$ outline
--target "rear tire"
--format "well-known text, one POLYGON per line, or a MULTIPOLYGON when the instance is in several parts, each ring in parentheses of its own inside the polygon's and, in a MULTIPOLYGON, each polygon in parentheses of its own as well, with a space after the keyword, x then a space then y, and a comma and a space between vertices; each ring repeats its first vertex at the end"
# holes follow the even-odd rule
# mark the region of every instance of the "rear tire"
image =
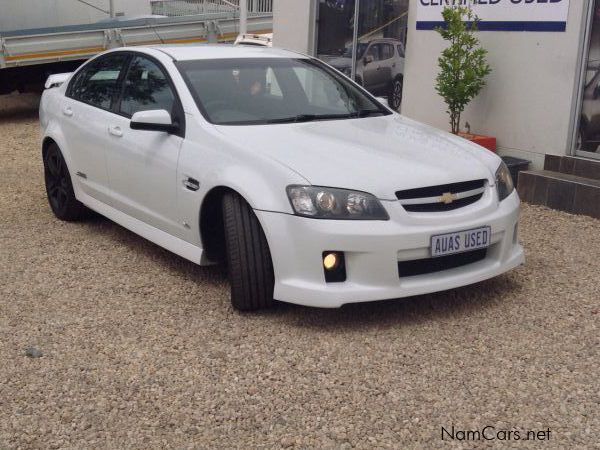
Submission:
POLYGON ((56 144, 51 144, 44 153, 43 161, 46 190, 49 204, 55 216, 59 219, 65 221, 76 221, 85 217, 88 211, 86 207, 76 199, 73 188, 70 174, 67 165, 59 148, 56 144))
POLYGON ((402 100, 402 94, 403 84, 402 79, 396 78, 392 82, 388 96, 388 103, 391 108, 396 111, 400 108, 402 100))
POLYGON ((231 288, 231 301, 234 308, 243 311, 252 311, 270 307, 273 303, 274 277, 272 262, 268 244, 261 226, 254 212, 245 200, 235 193, 227 193, 223 199, 223 214, 225 235, 227 263, 231 288))

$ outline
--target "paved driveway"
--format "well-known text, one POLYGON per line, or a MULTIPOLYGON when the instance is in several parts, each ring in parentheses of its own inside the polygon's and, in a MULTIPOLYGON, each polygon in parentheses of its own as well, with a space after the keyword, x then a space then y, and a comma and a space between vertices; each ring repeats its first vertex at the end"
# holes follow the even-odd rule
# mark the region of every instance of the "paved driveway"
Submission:
POLYGON ((520 233, 529 258, 526 266, 491 281, 435 295, 322 310, 284 305, 260 314, 239 314, 230 308, 227 281, 218 268, 199 268, 102 218, 72 225, 55 221, 45 200, 39 151, 35 98, 0 99, 0 237, 0 448, 278 448, 458 448, 600 448, 599 385, 600 221, 534 207, 524 207, 520 233), (545 432, 550 427, 550 441, 460 441, 487 426, 487 437, 506 437, 500 430, 545 432), (30 346, 42 352, 42 358, 31 358, 24 354, 30 346))

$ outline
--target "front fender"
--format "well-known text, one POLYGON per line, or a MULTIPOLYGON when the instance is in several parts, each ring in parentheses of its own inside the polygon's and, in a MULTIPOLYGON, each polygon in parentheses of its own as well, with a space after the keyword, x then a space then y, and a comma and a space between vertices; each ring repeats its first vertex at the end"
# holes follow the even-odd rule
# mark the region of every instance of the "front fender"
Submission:
POLYGON ((253 209, 257 210, 289 213, 293 212, 286 193, 286 187, 291 184, 310 184, 307 180, 289 168, 270 158, 238 148, 220 137, 205 132, 201 139, 186 139, 181 147, 177 174, 178 210, 182 216, 180 220, 189 226, 191 240, 200 245, 200 235, 193 230, 200 230, 200 215, 205 199, 216 188, 226 188, 235 191, 245 199, 253 209), (189 177, 199 181, 200 187, 199 191, 191 191, 185 187, 184 183, 189 177))
MULTIPOLYGON (((178 175, 180 184, 186 177, 192 177, 199 181, 201 186, 199 193, 202 199, 214 187, 226 187, 234 190, 244 197, 253 209, 289 213, 293 213, 286 192, 286 187, 291 184, 310 184, 304 177, 280 162, 254 149, 245 147, 224 136, 209 126, 192 127, 182 146, 179 159, 178 175)), ((188 197, 184 193, 182 197, 188 197)))
POLYGON ((253 209, 267 211, 279 212, 292 214, 293 212, 286 193, 286 187, 291 184, 309 184, 308 181, 292 173, 287 177, 277 176, 275 171, 258 172, 252 168, 240 165, 231 165, 218 172, 214 171, 206 175, 206 184, 207 192, 216 187, 226 187, 235 191, 247 201, 253 209))

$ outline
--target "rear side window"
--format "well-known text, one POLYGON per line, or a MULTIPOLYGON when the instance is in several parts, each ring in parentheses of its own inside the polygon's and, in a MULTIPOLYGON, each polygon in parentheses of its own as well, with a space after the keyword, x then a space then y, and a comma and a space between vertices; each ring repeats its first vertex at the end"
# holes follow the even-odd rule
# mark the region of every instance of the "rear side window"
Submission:
POLYGON ((162 109, 172 114, 175 103, 175 96, 168 81, 167 77, 161 68, 151 60, 137 55, 132 61, 124 82, 125 83, 119 111, 120 113, 129 117, 139 111, 156 110, 162 109))
POLYGON ((119 90, 119 81, 121 74, 126 66, 128 55, 124 53, 116 53, 101 57, 93 61, 85 67, 77 74, 70 87, 69 96, 75 99, 99 108, 110 110, 114 99, 119 90))

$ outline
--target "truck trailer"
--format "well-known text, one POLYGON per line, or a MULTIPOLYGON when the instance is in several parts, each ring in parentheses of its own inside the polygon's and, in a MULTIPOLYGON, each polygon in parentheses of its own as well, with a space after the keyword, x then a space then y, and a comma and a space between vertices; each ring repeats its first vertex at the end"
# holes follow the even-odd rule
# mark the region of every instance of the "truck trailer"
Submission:
MULTIPOLYGON (((239 34, 239 10, 236 3, 224 0, 176 0, 150 2, 150 13, 159 9, 163 14, 140 14, 136 16, 116 15, 118 11, 111 5, 108 18, 96 22, 27 29, 0 29, 0 95, 15 91, 24 92, 41 90, 46 79, 52 74, 73 71, 86 60, 103 51, 117 47, 143 45, 233 42, 239 34), (182 4, 196 6, 196 14, 180 15, 182 4)), ((259 34, 272 32, 272 4, 265 6, 263 0, 262 11, 249 11, 247 24, 248 32, 259 34)), ((4 15, 0 25, 9 28, 11 23, 24 23, 16 18, 12 22, 4 15)))

